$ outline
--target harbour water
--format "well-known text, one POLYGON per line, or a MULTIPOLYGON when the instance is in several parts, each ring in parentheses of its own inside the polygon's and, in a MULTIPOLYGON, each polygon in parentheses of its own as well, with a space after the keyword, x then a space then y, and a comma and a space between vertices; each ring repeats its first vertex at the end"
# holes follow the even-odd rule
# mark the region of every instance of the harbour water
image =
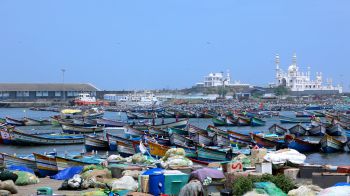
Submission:
MULTIPOLYGON (((66 146, 62 145, 50 146, 20 146, 4 145, 0 145, 0 152, 3 152, 11 154, 24 155, 30 154, 34 152, 39 153, 51 152, 55 149, 59 154, 67 153, 79 153, 84 149, 84 145, 72 145, 66 146)), ((312 153, 307 155, 307 163, 319 164, 342 165, 350 165, 350 153, 335 153, 331 154, 319 153, 312 153)), ((48 119, 50 116, 57 115, 57 113, 44 111, 33 111, 23 108, 0 108, 0 117, 9 116, 15 118, 21 118, 26 116, 37 119, 48 119)), ((223 127, 223 129, 227 129, 234 130, 244 133, 254 132, 259 131, 266 131, 271 125, 275 123, 279 123, 279 119, 275 117, 267 120, 266 126, 262 127, 223 127)), ((36 130, 40 130, 40 132, 59 132, 61 131, 60 127, 44 126, 25 126, 23 127, 18 127, 19 130, 24 130, 30 132, 35 132, 36 130)), ((127 116, 123 113, 113 112, 105 112, 104 117, 109 119, 120 120, 127 120, 127 116)), ((211 119, 190 119, 190 123, 194 125, 202 128, 206 128, 211 123, 211 119)), ((288 128, 294 125, 283 124, 284 127, 288 128)), ((291 115, 291 112, 284 112, 283 115, 291 115)), ((167 119, 165 121, 173 121, 176 119, 167 119)), ((160 118, 155 122, 160 124, 160 118)))

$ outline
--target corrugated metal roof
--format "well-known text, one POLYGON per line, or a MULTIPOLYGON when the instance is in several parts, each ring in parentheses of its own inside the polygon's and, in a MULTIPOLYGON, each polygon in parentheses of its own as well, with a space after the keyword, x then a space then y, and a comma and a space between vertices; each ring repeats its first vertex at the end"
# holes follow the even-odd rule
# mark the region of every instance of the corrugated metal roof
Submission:
POLYGON ((68 91, 98 91, 99 89, 90 84, 80 84, 76 83, 72 84, 66 83, 67 84, 57 83, 0 83, 0 91, 63 91, 61 90, 68 91))

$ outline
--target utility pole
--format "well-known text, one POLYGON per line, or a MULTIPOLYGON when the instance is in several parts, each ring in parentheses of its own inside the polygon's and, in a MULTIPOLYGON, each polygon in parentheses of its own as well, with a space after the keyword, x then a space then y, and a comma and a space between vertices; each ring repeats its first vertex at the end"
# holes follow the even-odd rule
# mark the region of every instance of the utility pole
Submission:
POLYGON ((65 73, 66 69, 61 69, 62 75, 62 87, 63 99, 64 103, 66 99, 65 90, 65 80, 64 76, 65 78, 65 73))

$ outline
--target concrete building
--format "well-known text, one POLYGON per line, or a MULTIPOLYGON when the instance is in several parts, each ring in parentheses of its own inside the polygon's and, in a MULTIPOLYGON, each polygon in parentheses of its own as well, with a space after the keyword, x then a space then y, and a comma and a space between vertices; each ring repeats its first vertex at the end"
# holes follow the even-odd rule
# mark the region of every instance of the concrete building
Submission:
POLYGON ((99 89, 95 87, 91 84, 70 84, 48 83, 0 83, 0 101, 26 101, 49 100, 59 100, 57 101, 65 100, 69 100, 74 98, 80 93, 88 93, 92 96, 96 96, 96 93, 99 89))
POLYGON ((233 81, 235 82, 231 83, 231 78, 229 70, 227 70, 226 74, 223 72, 213 73, 209 73, 209 75, 204 77, 204 81, 202 82, 196 83, 196 86, 201 87, 209 87, 228 86, 251 86, 248 84, 243 84, 238 81, 233 81))
POLYGON ((323 81, 323 77, 322 72, 316 72, 316 76, 314 80, 311 79, 311 75, 310 71, 311 69, 309 66, 307 72, 302 72, 299 67, 297 63, 297 58, 295 54, 292 59, 292 64, 288 68, 287 72, 280 68, 280 59, 279 55, 276 55, 275 60, 276 67, 275 74, 275 86, 285 86, 289 88, 293 92, 297 92, 303 94, 317 94, 321 93, 322 94, 326 93, 327 94, 342 93, 342 87, 338 85, 339 86, 333 86, 332 79, 327 79, 327 81, 324 85, 323 81))

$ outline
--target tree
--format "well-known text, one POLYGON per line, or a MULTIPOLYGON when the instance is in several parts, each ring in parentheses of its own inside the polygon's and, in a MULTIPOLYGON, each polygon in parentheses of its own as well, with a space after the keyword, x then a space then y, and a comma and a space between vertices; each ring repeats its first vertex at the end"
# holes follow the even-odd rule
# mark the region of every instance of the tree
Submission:
POLYGON ((289 89, 286 87, 281 85, 279 86, 274 89, 274 94, 275 92, 276 96, 280 96, 287 95, 289 93, 289 89))

